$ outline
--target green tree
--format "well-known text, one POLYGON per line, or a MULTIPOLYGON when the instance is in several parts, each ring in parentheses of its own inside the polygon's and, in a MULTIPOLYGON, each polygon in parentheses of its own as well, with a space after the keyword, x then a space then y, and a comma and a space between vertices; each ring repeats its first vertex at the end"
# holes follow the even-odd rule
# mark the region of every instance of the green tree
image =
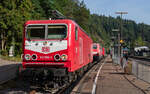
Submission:
POLYGON ((32 9, 32 4, 30 0, 21 0, 23 1, 17 0, 4 0, 6 1, 1 1, 0 6, 1 6, 0 9, 0 14, 3 14, 1 15, 0 16, 0 26, 1 42, 2 43, 1 48, 3 50, 8 50, 10 46, 14 43, 17 48, 15 49, 20 48, 22 37, 22 33, 21 33, 23 30, 23 25, 25 21, 31 19, 31 13, 30 13, 32 9), (12 41, 16 41, 14 42, 12 41))

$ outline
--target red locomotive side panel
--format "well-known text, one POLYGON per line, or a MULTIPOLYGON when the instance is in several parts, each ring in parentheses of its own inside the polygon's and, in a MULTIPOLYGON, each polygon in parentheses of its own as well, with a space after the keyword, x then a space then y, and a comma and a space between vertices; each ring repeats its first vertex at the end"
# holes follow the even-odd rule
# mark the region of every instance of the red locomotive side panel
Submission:
POLYGON ((78 25, 76 25, 73 27, 75 31, 74 30, 74 34, 72 34, 72 48, 73 58, 74 58, 72 63, 71 63, 73 70, 76 70, 84 66, 93 61, 92 48, 92 41, 90 37, 84 32, 83 31, 78 25))
POLYGON ((24 68, 46 67, 54 67, 67 68, 69 72, 72 72, 77 70, 89 63, 92 62, 93 58, 92 51, 92 41, 90 37, 84 32, 83 31, 74 21, 70 20, 39 20, 35 21, 27 21, 25 24, 24 34, 23 49, 24 58, 23 59, 23 63, 22 63, 24 68))

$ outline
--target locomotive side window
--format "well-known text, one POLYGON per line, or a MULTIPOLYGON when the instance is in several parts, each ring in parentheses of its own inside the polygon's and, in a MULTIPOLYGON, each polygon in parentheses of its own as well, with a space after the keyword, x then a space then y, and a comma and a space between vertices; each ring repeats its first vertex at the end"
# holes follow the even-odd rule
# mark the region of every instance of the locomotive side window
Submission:
POLYGON ((78 28, 76 26, 75 31, 75 40, 78 40, 78 28))
POLYGON ((47 38, 50 39, 62 39, 66 38, 67 34, 67 29, 65 25, 48 25, 48 33, 47 38))
POLYGON ((27 33, 26 31, 27 36, 26 34, 27 39, 45 39, 45 26, 43 25, 31 25, 27 27, 27 33))

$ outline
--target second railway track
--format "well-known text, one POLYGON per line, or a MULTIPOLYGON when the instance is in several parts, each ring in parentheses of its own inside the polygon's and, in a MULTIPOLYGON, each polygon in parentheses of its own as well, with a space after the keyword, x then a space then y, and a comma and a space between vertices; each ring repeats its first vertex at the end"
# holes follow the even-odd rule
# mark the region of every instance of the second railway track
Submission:
POLYGON ((150 57, 138 56, 130 56, 130 58, 132 58, 144 61, 150 62, 150 57))

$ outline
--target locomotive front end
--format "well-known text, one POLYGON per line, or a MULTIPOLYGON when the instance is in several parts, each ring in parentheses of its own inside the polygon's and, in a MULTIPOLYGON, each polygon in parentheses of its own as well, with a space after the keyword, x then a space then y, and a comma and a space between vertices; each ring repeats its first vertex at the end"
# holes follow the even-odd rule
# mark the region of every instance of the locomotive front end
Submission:
POLYGON ((68 28, 67 24, 63 24, 48 22, 43 23, 31 21, 32 22, 27 22, 27 24, 25 26, 24 36, 23 51, 24 54, 23 59, 23 67, 26 68, 44 67, 53 67, 51 66, 60 67, 67 67, 69 66, 68 64, 70 63, 65 63, 69 61, 68 58, 68 52, 67 47, 68 49, 67 42, 67 34, 68 28))

